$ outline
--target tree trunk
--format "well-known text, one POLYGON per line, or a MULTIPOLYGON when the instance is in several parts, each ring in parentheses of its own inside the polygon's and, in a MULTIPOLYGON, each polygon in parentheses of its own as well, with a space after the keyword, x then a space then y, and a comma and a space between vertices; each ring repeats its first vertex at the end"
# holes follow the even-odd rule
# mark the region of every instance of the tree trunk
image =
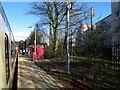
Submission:
POLYGON ((54 34, 53 47, 53 53, 54 57, 58 48, 58 38, 57 40, 58 34, 57 29, 55 29, 54 34))
POLYGON ((58 48, 58 33, 57 29, 59 24, 58 21, 58 15, 59 15, 58 11, 59 13, 58 9, 58 5, 55 1, 54 3, 55 11, 55 18, 53 24, 55 21, 54 28, 54 38, 53 49, 53 53, 54 57, 58 48))
POLYGON ((65 32, 65 37, 64 42, 63 49, 66 53, 66 48, 67 36, 67 32, 65 32))
POLYGON ((49 43, 51 45, 53 41, 52 29, 52 26, 50 24, 50 32, 49 43))

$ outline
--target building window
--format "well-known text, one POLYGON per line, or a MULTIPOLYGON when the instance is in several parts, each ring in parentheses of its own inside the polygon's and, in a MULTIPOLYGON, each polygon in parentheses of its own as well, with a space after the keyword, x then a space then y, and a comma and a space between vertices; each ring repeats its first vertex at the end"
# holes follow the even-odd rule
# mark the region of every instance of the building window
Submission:
POLYGON ((120 0, 118 3, 118 7, 120 10, 120 0))
POLYGON ((120 33, 120 26, 119 26, 115 28, 115 32, 118 33, 120 33))
POLYGON ((120 11, 117 11, 116 13, 116 17, 120 17, 120 11))
POLYGON ((108 30, 111 31, 112 29, 112 27, 110 25, 108 30))

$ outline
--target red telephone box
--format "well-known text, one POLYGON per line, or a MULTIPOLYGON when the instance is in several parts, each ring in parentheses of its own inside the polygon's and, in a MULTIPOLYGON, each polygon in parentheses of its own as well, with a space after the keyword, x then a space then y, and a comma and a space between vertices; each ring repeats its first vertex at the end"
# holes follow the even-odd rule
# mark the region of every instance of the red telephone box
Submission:
POLYGON ((41 45, 37 45, 36 48, 36 54, 34 51, 34 45, 30 45, 30 55, 33 61, 36 62, 37 58, 44 58, 44 44, 39 44, 41 45))
POLYGON ((37 50, 37 58, 44 58, 44 45, 38 45, 37 50))
MULTIPOLYGON (((30 54, 31 58, 35 63, 37 59, 37 53, 33 50, 35 50, 34 47, 35 49, 34 45, 30 45, 30 54)), ((37 50, 37 49, 36 48, 36 50, 37 50)))

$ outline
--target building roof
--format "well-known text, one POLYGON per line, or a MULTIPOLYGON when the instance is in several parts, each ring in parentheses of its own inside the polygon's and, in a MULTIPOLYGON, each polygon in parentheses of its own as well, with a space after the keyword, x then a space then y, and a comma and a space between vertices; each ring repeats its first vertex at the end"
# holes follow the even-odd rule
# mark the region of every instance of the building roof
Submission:
POLYGON ((103 21, 113 15, 111 14, 107 16, 96 23, 97 24, 103 21))

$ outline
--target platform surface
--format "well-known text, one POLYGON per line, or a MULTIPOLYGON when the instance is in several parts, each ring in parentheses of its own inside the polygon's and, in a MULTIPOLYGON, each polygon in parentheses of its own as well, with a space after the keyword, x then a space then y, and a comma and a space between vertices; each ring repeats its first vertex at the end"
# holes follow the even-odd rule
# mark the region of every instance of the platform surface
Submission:
POLYGON ((26 88, 30 89, 30 88, 34 90, 61 90, 59 89, 63 87, 63 86, 51 76, 44 71, 44 70, 37 66, 34 62, 29 59, 25 57, 23 57, 19 55, 18 60, 18 75, 17 86, 18 90, 20 88, 24 88, 22 89, 26 88))

